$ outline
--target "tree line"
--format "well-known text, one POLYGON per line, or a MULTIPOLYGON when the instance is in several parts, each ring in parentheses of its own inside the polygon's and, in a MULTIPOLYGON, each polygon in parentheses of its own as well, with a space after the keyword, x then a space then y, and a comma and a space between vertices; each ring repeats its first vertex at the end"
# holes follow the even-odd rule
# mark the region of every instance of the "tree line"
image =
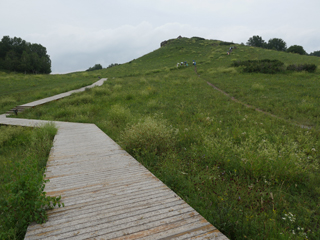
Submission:
POLYGON ((301 55, 305 55, 316 56, 320 57, 320 51, 315 51, 309 54, 304 50, 302 46, 298 45, 294 45, 287 48, 287 45, 285 41, 279 38, 273 38, 268 40, 270 41, 267 42, 263 40, 261 36, 256 35, 254 36, 249 38, 246 44, 246 45, 251 46, 258 47, 280 51, 284 51, 288 52, 297 53, 301 55))
MULTIPOLYGON (((96 64, 92 67, 90 67, 85 71, 91 71, 103 69, 102 65, 100 64, 96 64)), ((106 68, 109 68, 120 65, 121 64, 116 63, 112 63, 106 68)))
POLYGON ((51 62, 50 57, 47 53, 46 48, 39 44, 26 42, 26 41, 22 39, 17 37, 11 38, 8 36, 4 36, 0 43, 0 69, 11 71, 21 72, 26 73, 30 73, 39 74, 37 73, 47 74, 51 73, 51 62))

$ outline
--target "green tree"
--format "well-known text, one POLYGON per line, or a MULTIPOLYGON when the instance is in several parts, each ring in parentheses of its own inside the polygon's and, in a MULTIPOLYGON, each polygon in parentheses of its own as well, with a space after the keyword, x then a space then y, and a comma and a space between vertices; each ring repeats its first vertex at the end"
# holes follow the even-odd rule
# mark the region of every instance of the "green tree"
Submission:
POLYGON ((40 71, 40 59, 38 55, 36 55, 38 54, 34 52, 30 54, 31 72, 35 74, 39 73, 40 71))
POLYGON ((49 57, 48 56, 47 54, 46 56, 42 56, 40 59, 40 72, 43 73, 51 73, 51 61, 49 57))
POLYGON ((254 36, 248 39, 247 43, 245 43, 249 46, 260 47, 264 47, 266 46, 266 42, 259 36, 257 35, 255 36, 254 36))
POLYGON ((1 41, 0 44, 0 58, 4 59, 6 56, 7 52, 9 52, 12 48, 12 41, 9 36, 4 36, 1 41))
POLYGON ((31 71, 31 63, 29 53, 28 55, 27 51, 23 51, 23 52, 20 59, 20 64, 19 69, 20 71, 25 73, 25 74, 31 71))
POLYGON ((271 49, 279 51, 286 51, 287 47, 286 42, 283 40, 279 38, 271 38, 273 39, 269 39, 267 46, 268 49, 271 49))
POLYGON ((90 71, 102 69, 102 65, 100 64, 96 64, 92 67, 91 67, 85 71, 90 71))
POLYGON ((320 57, 320 51, 313 51, 315 52, 311 52, 310 55, 312 56, 316 56, 320 57))
POLYGON ((306 55, 307 53, 303 48, 302 46, 296 45, 292 45, 294 46, 290 46, 287 50, 287 52, 297 53, 301 55, 306 55))
POLYGON ((4 36, 0 43, 0 68, 11 71, 15 71, 27 73, 51 73, 51 62, 50 57, 47 53, 46 48, 39 44, 33 44, 29 43, 22 39, 17 37, 11 38, 8 36, 4 36))
POLYGON ((21 39, 21 38, 14 37, 11 41, 12 48, 16 53, 19 56, 21 56, 23 52, 26 48, 26 41, 21 39))
POLYGON ((18 69, 19 61, 16 53, 14 52, 16 51, 10 50, 11 51, 7 52, 5 59, 5 66, 7 70, 12 71, 17 71, 18 69))

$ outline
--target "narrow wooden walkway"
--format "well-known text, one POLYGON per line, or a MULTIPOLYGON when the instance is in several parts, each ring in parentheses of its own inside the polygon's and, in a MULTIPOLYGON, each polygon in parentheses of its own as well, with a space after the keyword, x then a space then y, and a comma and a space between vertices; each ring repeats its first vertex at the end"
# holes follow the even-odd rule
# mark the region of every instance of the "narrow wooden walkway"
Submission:
POLYGON ((65 97, 69 96, 74 93, 81 92, 85 91, 85 89, 90 88, 96 87, 97 86, 101 86, 107 79, 108 78, 103 78, 89 86, 83 87, 79 89, 73 90, 56 95, 46 98, 42 99, 32 102, 26 104, 20 105, 15 108, 8 111, 7 113, 9 114, 13 114, 15 109, 19 112, 21 112, 28 108, 32 108, 52 101, 58 100, 65 97))
MULTIPOLYGON (((55 122, 58 130, 47 164, 46 177, 51 180, 46 185, 45 190, 49 196, 61 196, 65 207, 51 210, 47 222, 43 224, 31 224, 28 228, 25 239, 214 239, 221 240, 227 238, 151 173, 111 139, 94 124, 88 124, 61 122, 55 122)), ((0 115, 0 124, 27 126, 39 126, 47 121, 8 118, 4 115, 0 115)))

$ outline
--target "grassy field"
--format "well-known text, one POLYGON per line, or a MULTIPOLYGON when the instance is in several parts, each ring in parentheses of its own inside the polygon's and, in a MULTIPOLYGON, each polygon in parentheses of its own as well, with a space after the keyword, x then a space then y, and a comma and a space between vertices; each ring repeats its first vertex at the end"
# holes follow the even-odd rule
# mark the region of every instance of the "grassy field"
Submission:
POLYGON ((97 87, 58 101, 26 111, 18 117, 94 123, 98 126, 213 224, 231 239, 320 239, 320 191, 319 92, 319 69, 314 73, 298 73, 286 72, 278 74, 245 74, 230 65, 235 60, 279 59, 286 64, 313 63, 320 67, 320 58, 305 56, 237 45, 229 57, 226 53, 230 46, 214 40, 184 39, 171 41, 168 45, 131 62, 96 72, 109 80, 101 87, 97 87), (208 85, 207 80, 243 102, 279 116, 284 119, 275 118, 253 110, 233 101, 208 85), (177 62, 188 61, 189 67, 176 67, 177 62), (197 75, 192 64, 192 59, 197 61, 197 75), (300 128, 296 124, 309 125, 311 129, 300 128))

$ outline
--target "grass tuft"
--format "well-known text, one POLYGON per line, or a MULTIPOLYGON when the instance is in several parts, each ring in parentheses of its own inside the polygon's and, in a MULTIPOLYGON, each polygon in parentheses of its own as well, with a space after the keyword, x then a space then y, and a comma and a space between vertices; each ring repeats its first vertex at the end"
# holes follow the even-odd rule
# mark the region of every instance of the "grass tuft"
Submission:
POLYGON ((137 123, 127 127, 123 132, 122 130, 120 137, 120 141, 122 145, 129 153, 133 153, 135 154, 139 153, 148 152, 155 154, 165 154, 176 145, 176 136, 175 138, 176 129, 168 126, 165 120, 164 120, 159 117, 147 117, 137 123))

